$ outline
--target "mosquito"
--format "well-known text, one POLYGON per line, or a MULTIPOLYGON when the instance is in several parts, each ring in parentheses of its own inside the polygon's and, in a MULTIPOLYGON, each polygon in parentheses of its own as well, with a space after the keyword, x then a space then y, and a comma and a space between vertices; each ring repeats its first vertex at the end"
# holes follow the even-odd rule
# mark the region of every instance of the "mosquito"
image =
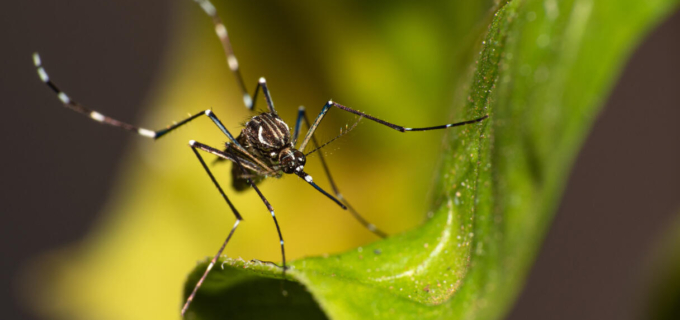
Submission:
POLYGON ((329 193, 315 183, 311 175, 304 171, 307 157, 354 128, 360 119, 365 118, 400 132, 425 131, 443 129, 476 123, 488 118, 488 114, 471 120, 429 127, 411 128, 394 124, 332 101, 326 102, 313 122, 309 121, 304 107, 300 106, 292 135, 290 128, 278 115, 264 77, 260 78, 251 97, 244 81, 225 26, 212 3, 208 0, 194 0, 212 20, 215 32, 221 42, 228 66, 235 78, 240 89, 245 107, 251 111, 255 111, 255 103, 261 90, 267 105, 267 111, 254 116, 246 123, 238 136, 234 137, 212 110, 208 109, 192 115, 185 119, 159 130, 150 130, 120 121, 88 108, 76 102, 52 82, 44 68, 39 53, 33 53, 33 60, 40 79, 54 92, 65 107, 90 118, 95 121, 132 132, 144 137, 156 140, 199 117, 206 115, 228 139, 224 148, 215 148, 193 140, 189 140, 189 146, 236 219, 229 233, 183 305, 180 314, 185 315, 197 292, 227 245, 243 218, 224 191, 204 160, 201 152, 212 154, 220 160, 232 161, 232 185, 236 191, 243 191, 249 187, 255 190, 271 215, 279 237, 282 260, 282 272, 284 277, 287 269, 283 237, 272 206, 257 186, 264 179, 270 177, 280 177, 284 174, 294 174, 349 213, 367 229, 380 238, 384 238, 388 235, 361 216, 342 195, 334 181, 323 155, 319 151, 319 158, 333 193, 329 193), (359 120, 350 128, 325 144, 320 146, 313 135, 328 111, 333 107, 359 116, 359 120), (308 130, 298 145, 303 121, 308 130), (315 148, 310 152, 304 153, 311 141, 315 148))

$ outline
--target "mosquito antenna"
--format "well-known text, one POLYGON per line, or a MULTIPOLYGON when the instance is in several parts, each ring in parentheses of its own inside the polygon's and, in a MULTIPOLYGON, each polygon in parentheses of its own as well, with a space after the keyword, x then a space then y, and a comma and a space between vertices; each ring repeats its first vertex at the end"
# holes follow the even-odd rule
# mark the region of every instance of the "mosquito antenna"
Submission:
POLYGON ((357 126, 359 122, 363 117, 364 116, 360 116, 357 120, 352 126, 348 128, 346 127, 344 131, 343 131, 341 127, 340 133, 339 135, 328 141, 320 146, 319 146, 308 153, 305 154, 305 156, 308 156, 317 151, 336 140, 341 137, 345 135, 351 131, 357 126))

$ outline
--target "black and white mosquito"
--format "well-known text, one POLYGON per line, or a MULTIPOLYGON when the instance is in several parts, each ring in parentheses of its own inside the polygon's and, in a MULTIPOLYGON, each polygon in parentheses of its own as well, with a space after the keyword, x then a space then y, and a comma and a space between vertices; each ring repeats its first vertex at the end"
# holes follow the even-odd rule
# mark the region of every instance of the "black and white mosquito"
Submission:
POLYGON ((280 177, 284 174, 294 174, 351 214, 359 223, 382 239, 388 235, 362 217, 342 196, 331 175, 323 155, 319 152, 319 158, 334 194, 329 193, 317 185, 309 174, 304 171, 307 156, 326 145, 319 146, 313 134, 330 109, 334 107, 359 116, 359 120, 365 118, 401 132, 436 130, 476 123, 488 118, 488 115, 475 119, 454 123, 428 127, 414 128, 403 127, 377 118, 332 101, 326 102, 315 120, 310 123, 304 108, 300 107, 292 135, 290 128, 278 115, 271 97, 265 78, 260 78, 251 97, 244 82, 224 24, 217 14, 215 7, 207 0, 194 0, 212 20, 215 31, 223 46, 228 66, 235 77, 241 91, 245 107, 254 112, 257 95, 262 91, 267 105, 267 111, 254 116, 246 123, 238 136, 234 137, 212 110, 201 111, 179 122, 160 130, 151 130, 135 126, 104 115, 76 102, 54 84, 43 67, 39 54, 34 52, 33 59, 40 79, 54 91, 65 107, 84 115, 98 122, 127 130, 148 138, 157 139, 203 115, 211 119, 228 140, 223 148, 215 148, 193 140, 189 141, 189 145, 203 168, 231 210, 236 220, 231 230, 182 307, 181 314, 185 314, 197 292, 227 245, 243 218, 227 196, 201 155, 200 150, 216 156, 221 160, 228 160, 232 162, 232 185, 239 192, 251 186, 259 196, 271 215, 277 230, 281 249, 283 275, 287 270, 283 237, 272 206, 256 185, 267 177, 280 177), (303 121, 309 129, 300 142, 299 138, 303 121), (305 154, 304 152, 310 142, 314 145, 314 150, 305 154))

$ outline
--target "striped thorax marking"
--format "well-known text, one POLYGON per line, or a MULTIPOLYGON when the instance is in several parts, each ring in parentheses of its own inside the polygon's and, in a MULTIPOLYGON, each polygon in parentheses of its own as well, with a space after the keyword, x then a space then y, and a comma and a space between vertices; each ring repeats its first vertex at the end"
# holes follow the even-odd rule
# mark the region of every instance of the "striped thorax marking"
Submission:
POLYGON ((288 126, 277 116, 270 113, 265 113, 256 116, 246 123, 245 127, 242 131, 242 135, 246 138, 249 144, 265 154, 269 154, 272 152, 277 152, 289 146, 290 144, 290 131, 288 126))

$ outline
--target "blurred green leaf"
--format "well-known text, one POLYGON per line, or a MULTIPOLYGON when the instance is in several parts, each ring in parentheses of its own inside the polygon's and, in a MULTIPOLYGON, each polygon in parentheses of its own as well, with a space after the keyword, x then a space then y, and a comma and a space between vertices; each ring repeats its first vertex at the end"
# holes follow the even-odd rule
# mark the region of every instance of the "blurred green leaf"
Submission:
MULTIPOLYGON (((274 280, 282 273, 270 265, 223 258, 223 268, 214 268, 189 311, 190 317, 196 319, 220 319, 230 317, 322 317, 321 310, 332 319, 393 319, 397 318, 430 319, 497 319, 505 313, 519 291, 557 205, 573 160, 599 109, 630 51, 645 32, 673 9, 677 1, 666 0, 636 1, 547 0, 543 1, 511 1, 498 4, 487 28, 481 28, 475 38, 484 40, 470 48, 481 48, 471 67, 471 76, 450 92, 461 92, 452 109, 462 118, 471 119, 488 113, 491 118, 479 124, 449 130, 436 184, 435 199, 428 221, 417 229, 338 255, 300 259, 292 262, 287 281, 274 280), (284 298, 279 284, 289 292, 284 298)), ((207 265, 199 264, 186 282, 185 293, 189 292, 207 265)))

